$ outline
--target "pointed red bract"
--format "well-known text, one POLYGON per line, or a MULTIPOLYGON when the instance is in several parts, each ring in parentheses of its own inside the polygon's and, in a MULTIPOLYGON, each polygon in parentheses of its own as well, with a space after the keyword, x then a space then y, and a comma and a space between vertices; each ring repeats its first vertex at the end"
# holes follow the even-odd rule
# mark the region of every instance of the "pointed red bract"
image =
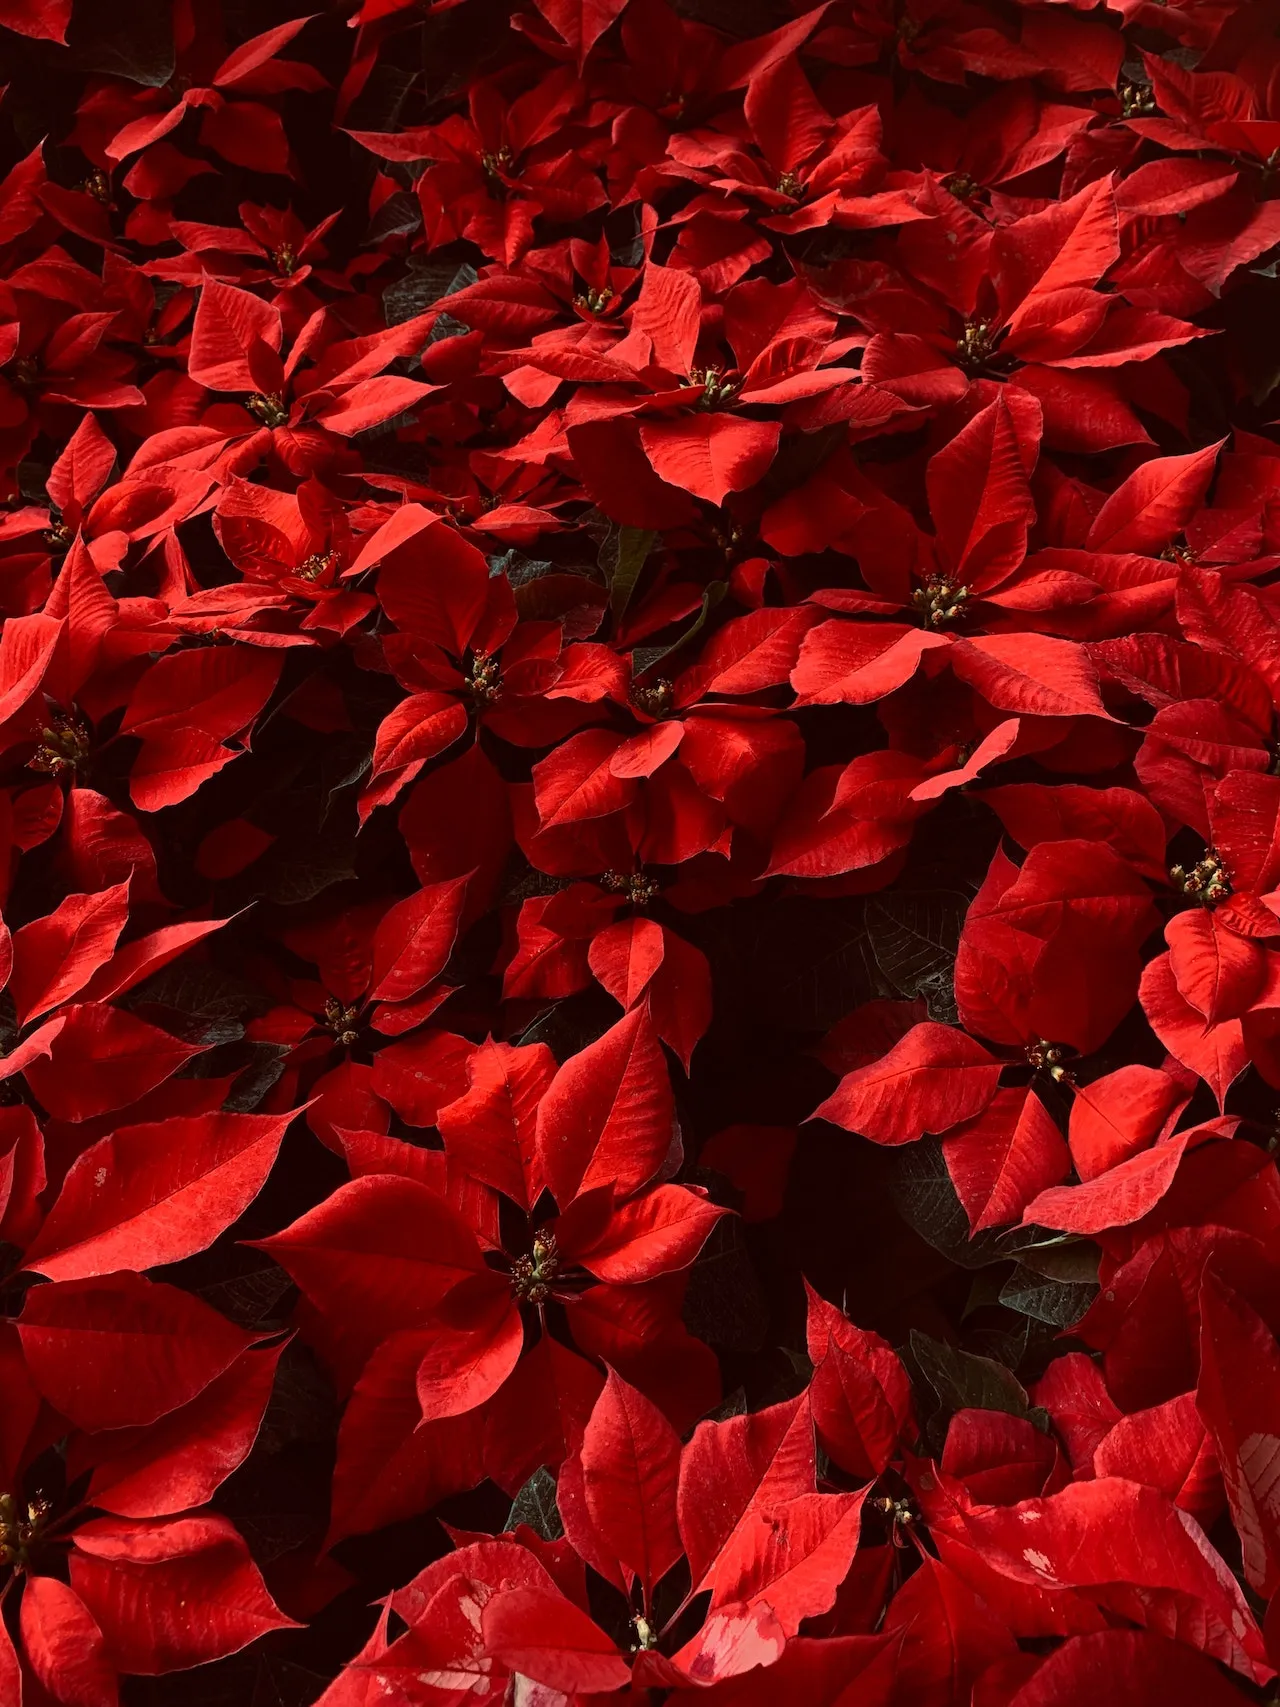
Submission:
POLYGON ((75 996, 109 958, 128 917, 128 882, 94 895, 70 895, 51 914, 24 927, 16 934, 13 946, 14 963, 9 983, 21 1025, 75 996))
POLYGON ((70 1564, 72 1585, 102 1630, 110 1652, 122 1669, 147 1675, 197 1665, 236 1652, 265 1633, 292 1625, 271 1599, 242 1539, 227 1519, 212 1514, 171 1519, 133 1527, 111 1518, 96 1519, 79 1529, 70 1564), (193 1620, 190 1606, 201 1605, 204 1615, 193 1620))
POLYGON ((1230 1292, 1209 1272, 1201 1292, 1201 1369, 1197 1403, 1215 1445, 1237 1532, 1242 1540, 1244 1575, 1255 1592, 1269 1599, 1280 1581, 1280 1506, 1277 1502, 1277 1466, 1280 1460, 1280 1351, 1268 1327, 1245 1302, 1230 1292))
POLYGON ((810 1394, 815 1428, 824 1447, 842 1468, 857 1477, 873 1477, 887 1468, 911 1422, 910 1388, 906 1373, 890 1346, 877 1335, 858 1329, 810 1288, 808 1292, 808 1350, 815 1369, 810 1394))
POLYGON ((679 1437, 651 1402, 611 1371, 586 1429, 579 1454, 584 1501, 598 1539, 617 1560, 629 1578, 638 1579, 647 1597, 683 1551, 676 1523, 676 1492, 680 1458, 679 1437))
POLYGON ((932 1022, 915 1026, 884 1058, 845 1076, 838 1089, 814 1114, 884 1144, 909 1143, 929 1132, 943 1132, 981 1112, 995 1095, 1001 1064, 980 1044, 961 1033, 932 1022))
POLYGON ((17 1330, 36 1386, 59 1412, 89 1432, 152 1422, 196 1396, 254 1342, 252 1337, 191 1295, 165 1283, 153 1283, 127 1271, 99 1278, 64 1281, 30 1291, 17 1330))
POLYGON ((89 1147, 74 1163, 36 1241, 27 1252, 27 1264, 53 1280, 67 1280, 109 1274, 126 1267, 149 1268, 180 1260, 210 1245, 248 1207, 268 1177, 292 1114, 278 1117, 216 1114, 125 1128, 89 1147))
POLYGON ((35 1577, 23 1593, 20 1616, 24 1653, 41 1684, 57 1700, 73 1703, 75 1707, 114 1707, 118 1699, 117 1673, 107 1654, 102 1632, 78 1595, 65 1584, 50 1576, 35 1577))
POLYGON ((0 1707, 116 1707, 133 1699, 318 1700, 326 1707, 563 1707, 640 1697, 730 1707, 1223 1706, 1273 1694, 1280 1651, 1277 1094, 1280 1090, 1280 471, 1274 318, 1280 130, 1272 8, 1248 3, 726 5, 720 0, 372 0, 256 19, 253 7, 0 0, 0 745, 0 1707))
POLYGON ((1044 1188, 1055 1184, 1067 1173, 1070 1157, 1061 1135, 1037 1094, 1009 1090, 998 1091, 984 1112, 947 1136, 942 1147, 948 1170, 975 1233, 1017 1219, 1044 1188))
POLYGON ((673 1103, 661 1049, 644 1011, 638 1008, 618 1022, 595 1043, 563 1065, 549 1085, 538 1110, 536 1144, 546 1183, 559 1204, 566 1205, 577 1192, 608 1183, 625 1195, 647 1182, 658 1170, 673 1142, 673 1103))

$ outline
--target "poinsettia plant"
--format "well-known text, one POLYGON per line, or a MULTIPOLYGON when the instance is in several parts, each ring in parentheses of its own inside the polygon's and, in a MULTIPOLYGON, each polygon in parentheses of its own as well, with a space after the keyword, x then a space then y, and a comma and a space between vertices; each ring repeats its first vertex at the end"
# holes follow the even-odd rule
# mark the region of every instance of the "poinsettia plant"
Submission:
POLYGON ((1280 53, 1273 0, 742 0, 349 0, 312 11, 201 0, 0 0, 0 1707, 420 1707, 705 1702, 708 1707, 1245 1707, 1280 1686, 1280 241, 1280 53))

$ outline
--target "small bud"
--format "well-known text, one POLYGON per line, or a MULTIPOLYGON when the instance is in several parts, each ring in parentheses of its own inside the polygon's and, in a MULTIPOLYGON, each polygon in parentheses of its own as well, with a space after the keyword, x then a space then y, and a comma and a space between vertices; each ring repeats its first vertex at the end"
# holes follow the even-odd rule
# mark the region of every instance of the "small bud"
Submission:
POLYGON ((630 874, 609 870, 601 876, 601 885, 606 891, 623 896, 630 905, 645 907, 657 897, 661 887, 657 880, 640 871, 630 874))
POLYGON ((265 426, 276 428, 286 425, 289 418, 289 412, 281 395, 277 393, 269 394, 258 393, 247 398, 246 406, 265 426))
POLYGON ((27 1565, 33 1550, 39 1543, 52 1511, 51 1502, 42 1496, 37 1496, 28 1503, 24 1512, 20 1512, 16 1499, 11 1494, 0 1494, 0 1563, 21 1570, 27 1565))
POLYGON ((702 387, 704 392, 695 407, 704 410, 714 410, 727 407, 734 401, 742 387, 742 380, 727 377, 719 367, 712 365, 705 368, 692 368, 685 388, 702 387))
POLYGON ((968 320, 965 324, 961 335, 956 344, 956 354, 960 365, 972 372, 981 369, 990 359, 994 351, 995 342, 991 322, 984 320, 968 320))
POLYGON ((574 305, 580 312, 596 315, 602 314, 616 295, 610 286, 604 286, 599 288, 589 288, 574 297, 574 305))
POLYGON ((90 736, 87 726, 72 714, 58 714, 41 732, 42 739, 27 767, 55 777, 68 770, 73 771, 88 758, 91 748, 90 736))
POLYGON ((1044 1039, 1040 1039, 1027 1046, 1025 1053, 1027 1061, 1035 1071, 1045 1073, 1057 1083, 1074 1083, 1071 1073, 1062 1064, 1063 1048, 1044 1039))
POLYGON ((1199 561, 1197 554, 1191 550, 1184 540, 1169 543, 1159 554, 1160 559, 1183 566, 1196 566, 1199 561))
POLYGON ((321 554, 317 553, 310 555, 300 563, 295 571, 296 577, 311 583, 316 583, 326 578, 330 578, 339 561, 338 554, 332 550, 321 554))
POLYGON ((330 996, 324 1006, 324 1023, 333 1033, 337 1042, 348 1048, 358 1041, 360 1010, 358 1006, 347 1005, 330 996))
POLYGON ((965 608, 970 597, 969 587, 954 584, 936 576, 912 592, 911 601, 920 614, 925 626, 932 629, 938 629, 956 621, 965 614, 965 608))
POLYGON ((491 704, 499 698, 502 690, 500 667, 498 660, 489 654, 477 651, 473 654, 467 677, 467 689, 475 705, 481 707, 491 704))
POLYGON ((1120 85, 1118 90, 1121 106, 1122 117, 1126 119, 1155 116, 1159 111, 1151 85, 1125 79, 1120 85))
POLYGON ((1189 898, 1211 909, 1231 895, 1232 887, 1229 875, 1221 856, 1210 847, 1201 859, 1190 869, 1181 864, 1172 865, 1169 870, 1170 880, 1174 887, 1189 898))
POLYGON ((662 718, 671 710, 673 699, 673 684, 668 678, 657 678, 652 684, 635 684, 631 690, 631 698, 638 708, 655 719, 662 718))
POLYGON ((532 1254, 514 1259, 511 1265, 511 1277, 513 1293, 517 1301, 543 1305, 552 1294, 552 1283, 558 1271, 559 1263, 557 1243, 553 1234, 540 1232, 534 1236, 532 1254))
POLYGON ((636 1637, 636 1641, 632 1648, 633 1652, 656 1649, 658 1645, 658 1634, 643 1615, 638 1614, 632 1619, 632 1624, 636 1637))
POLYGON ((100 169, 94 168, 80 184, 80 190, 104 206, 111 206, 111 186, 109 177, 100 169))
POLYGON ((481 168, 487 181, 490 192, 500 199, 505 195, 506 186, 505 177, 515 162, 510 148, 504 145, 497 150, 483 153, 481 157, 481 168))
POLYGON ((967 203, 978 196, 981 188, 969 173, 961 171, 947 175, 942 181, 942 187, 958 200, 967 203))

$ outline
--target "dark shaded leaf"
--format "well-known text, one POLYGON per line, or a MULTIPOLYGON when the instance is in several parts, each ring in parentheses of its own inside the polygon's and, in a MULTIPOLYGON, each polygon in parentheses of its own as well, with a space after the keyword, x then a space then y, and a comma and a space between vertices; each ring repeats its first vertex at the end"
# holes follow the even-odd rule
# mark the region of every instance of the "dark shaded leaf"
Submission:
POLYGON ((544 1466, 535 1471, 516 1494, 506 1521, 506 1530, 514 1530, 519 1523, 525 1525, 545 1540, 555 1540, 563 1535, 564 1531, 556 1499, 556 1479, 551 1470, 544 1466))
POLYGON ((1048 1433, 1048 1418, 1042 1409, 1031 1406, 1027 1393, 1011 1370, 994 1360, 961 1350, 913 1329, 909 1341, 910 1357, 948 1416, 967 1408, 996 1410, 1027 1419, 1048 1433))
POLYGON ((932 893, 888 892, 869 897, 866 907, 866 922, 871 948, 880 969, 897 992, 905 998, 925 997, 931 1018, 952 1025, 958 1021, 952 981, 953 970, 967 898, 958 892, 945 891, 932 893))
POLYGON ((251 1056, 249 1063, 239 1071, 223 1104, 224 1109, 230 1112, 253 1112, 272 1087, 282 1076, 289 1051, 286 1045, 267 1042, 256 1042, 246 1046, 251 1056))
POLYGON ((1073 1283, 1048 1279, 1019 1262, 999 1293, 999 1302, 1033 1318, 1063 1328, 1070 1327, 1085 1313, 1097 1291, 1096 1285, 1073 1283))
POLYGON ((162 0, 131 0, 126 21, 112 0, 77 0, 68 34, 68 47, 77 70, 124 78, 133 83, 158 88, 169 82, 175 72, 175 57, 170 7, 162 0))
POLYGON ((408 234, 420 230, 422 222, 420 202, 410 191, 399 191, 384 202, 367 227, 363 241, 367 244, 376 245, 391 236, 408 234))
POLYGON ((549 560, 536 560, 528 558, 513 548, 500 555, 491 556, 488 560, 491 574, 503 574, 512 587, 517 588, 556 572, 558 567, 549 560))
POLYGON ((260 893, 267 899, 278 904, 295 905, 310 900, 332 885, 348 880, 355 875, 353 838, 347 833, 325 832, 290 846, 277 845, 261 860, 260 893))
POLYGON ((624 526, 610 532, 600 551, 599 564, 609 589, 610 607, 615 624, 621 621, 648 557, 659 536, 656 532, 624 526))
MULTIPOLYGON (((409 320, 422 313, 440 298, 475 282, 477 277, 475 269, 468 265, 460 266, 446 259, 425 260, 415 255, 404 275, 386 288, 383 293, 383 307, 389 325, 394 325, 409 320)), ((442 323, 450 317, 442 316, 432 331, 432 339, 450 334, 440 330, 442 323)), ((457 322, 453 322, 454 329, 461 330, 457 322)))
POLYGON ((983 1231, 971 1237, 968 1219, 952 1184, 938 1139, 926 1138, 893 1151, 888 1162, 890 1195, 905 1221, 931 1245, 961 1267, 976 1269, 1015 1255, 1047 1237, 1042 1229, 1024 1226, 1001 1231, 983 1231))
POLYGON ((637 677, 650 671, 667 658, 677 653, 701 632, 706 623, 711 610, 721 603, 728 591, 727 582, 714 581, 705 589, 700 610, 691 623, 676 641, 661 647, 637 647, 632 652, 633 671, 637 677))
POLYGON ((767 1301, 747 1247, 745 1230, 736 1216, 725 1216, 718 1222, 689 1273, 682 1314, 685 1325, 692 1334, 710 1344, 740 1353, 758 1350, 763 1345, 768 1323, 767 1301))

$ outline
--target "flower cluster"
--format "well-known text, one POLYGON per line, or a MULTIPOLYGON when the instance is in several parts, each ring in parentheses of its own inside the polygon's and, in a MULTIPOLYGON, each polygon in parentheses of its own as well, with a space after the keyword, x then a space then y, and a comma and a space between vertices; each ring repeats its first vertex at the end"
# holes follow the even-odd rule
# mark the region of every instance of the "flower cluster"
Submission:
POLYGON ((1280 11, 1263 0, 344 0, 301 16, 284 0, 0 0, 0 1702, 6 1707, 280 1703, 282 1707, 568 1707, 599 1700, 737 1707, 1233 1707, 1274 1699, 1280 1653, 1280 877, 1280 11))

